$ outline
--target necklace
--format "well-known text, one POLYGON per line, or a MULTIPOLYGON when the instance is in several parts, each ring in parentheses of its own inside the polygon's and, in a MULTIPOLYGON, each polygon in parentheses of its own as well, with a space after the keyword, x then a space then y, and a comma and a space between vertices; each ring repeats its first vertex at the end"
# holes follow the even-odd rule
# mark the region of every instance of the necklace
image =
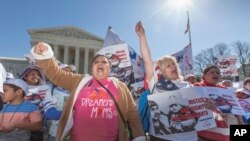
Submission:
MULTIPOLYGON (((12 114, 12 115, 8 121, 7 123, 10 123, 15 114, 20 108, 23 104, 25 102, 22 102, 15 110, 12 114)), ((7 105, 6 103, 6 106, 3 112, 2 113, 1 124, 2 124, 4 116, 4 115, 6 111, 9 106, 9 102, 7 105)))

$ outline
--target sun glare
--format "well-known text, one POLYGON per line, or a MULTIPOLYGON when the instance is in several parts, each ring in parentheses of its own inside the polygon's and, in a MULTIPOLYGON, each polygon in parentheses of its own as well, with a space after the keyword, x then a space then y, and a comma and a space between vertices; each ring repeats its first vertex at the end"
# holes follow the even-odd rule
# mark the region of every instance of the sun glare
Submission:
POLYGON ((178 10, 184 9, 182 10, 188 10, 188 6, 192 3, 191 2, 190 0, 168 0, 167 4, 168 6, 178 10))

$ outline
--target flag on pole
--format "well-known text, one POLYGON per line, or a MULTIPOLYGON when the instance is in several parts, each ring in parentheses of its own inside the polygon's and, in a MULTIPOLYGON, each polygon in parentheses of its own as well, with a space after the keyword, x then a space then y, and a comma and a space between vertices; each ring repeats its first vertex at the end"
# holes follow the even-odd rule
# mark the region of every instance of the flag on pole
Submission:
POLYGON ((189 43, 185 48, 178 52, 172 55, 173 56, 176 58, 177 62, 179 65, 179 67, 181 70, 182 75, 184 76, 191 73, 192 75, 193 71, 193 66, 192 51, 191 43, 189 43))
POLYGON ((109 26, 105 37, 103 47, 106 47, 114 45, 121 44, 125 43, 125 41, 121 40, 119 36, 113 31, 111 26, 109 26))
POLYGON ((189 19, 188 17, 187 25, 186 29, 184 33, 185 35, 188 31, 189 33, 190 27, 189 23, 189 19))

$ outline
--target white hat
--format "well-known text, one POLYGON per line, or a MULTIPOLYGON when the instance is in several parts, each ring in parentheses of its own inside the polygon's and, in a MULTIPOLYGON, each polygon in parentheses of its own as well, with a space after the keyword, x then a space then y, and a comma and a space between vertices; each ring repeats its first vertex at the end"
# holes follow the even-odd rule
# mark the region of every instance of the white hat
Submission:
POLYGON ((0 62, 0 93, 3 93, 3 83, 6 79, 6 72, 4 67, 0 62))
POLYGON ((184 80, 186 80, 191 77, 195 77, 195 75, 191 74, 187 74, 184 78, 184 80))
POLYGON ((244 89, 237 89, 235 92, 235 93, 240 92, 244 93, 248 95, 250 95, 250 92, 244 89))
POLYGON ((21 79, 17 79, 13 78, 14 79, 9 79, 4 82, 4 84, 10 84, 20 87, 25 93, 25 95, 28 91, 28 86, 26 82, 21 79))

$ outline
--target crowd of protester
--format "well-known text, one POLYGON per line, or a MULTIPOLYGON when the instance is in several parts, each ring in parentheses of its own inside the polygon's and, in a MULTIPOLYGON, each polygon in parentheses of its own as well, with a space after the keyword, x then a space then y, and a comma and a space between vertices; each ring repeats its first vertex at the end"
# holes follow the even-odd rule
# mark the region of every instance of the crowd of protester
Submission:
MULTIPOLYGON (((148 128, 149 135, 145 131, 142 120, 139 115, 138 106, 126 84, 114 77, 109 77, 111 67, 107 57, 103 55, 96 55, 91 64, 91 75, 85 74, 78 74, 75 66, 61 63, 57 61, 51 48, 47 43, 39 42, 31 49, 31 53, 36 62, 24 70, 18 78, 13 76, 10 72, 6 72, 2 64, 0 64, 0 91, 1 95, 0 100, 0 141, 80 141, 84 140, 89 141, 143 141, 147 140, 158 141, 166 140, 179 141, 195 141, 200 140, 229 141, 229 126, 233 124, 250 124, 250 90, 250 78, 246 78, 243 82, 243 88, 234 88, 231 80, 222 80, 220 70, 216 65, 205 66, 200 82, 194 74, 182 75, 176 60, 174 57, 167 55, 160 58, 154 62, 151 57, 151 52, 147 42, 145 31, 142 23, 138 22, 135 27, 135 31, 138 36, 139 40, 141 55, 143 59, 145 68, 145 90, 154 95, 163 92, 173 91, 193 87, 215 87, 223 89, 230 89, 234 91, 235 96, 246 113, 244 116, 222 113, 216 108, 216 103, 209 101, 205 104, 212 105, 209 109, 213 112, 217 127, 201 131, 190 130, 189 132, 178 133, 178 125, 172 125, 171 131, 175 130, 176 133, 167 135, 162 138, 151 134, 153 131, 153 126, 148 128)), ((159 109, 156 103, 149 102, 151 108, 153 107, 159 111, 151 117, 154 118, 163 114, 159 109)), ((159 133, 168 131, 159 130, 163 123, 158 122, 157 126, 159 133)), ((190 123, 193 124, 197 119, 193 119, 190 123)), ((182 128, 186 128, 183 123, 182 128)), ((179 106, 173 104, 170 106, 179 106)), ((190 125, 186 125, 188 129, 190 125)))

